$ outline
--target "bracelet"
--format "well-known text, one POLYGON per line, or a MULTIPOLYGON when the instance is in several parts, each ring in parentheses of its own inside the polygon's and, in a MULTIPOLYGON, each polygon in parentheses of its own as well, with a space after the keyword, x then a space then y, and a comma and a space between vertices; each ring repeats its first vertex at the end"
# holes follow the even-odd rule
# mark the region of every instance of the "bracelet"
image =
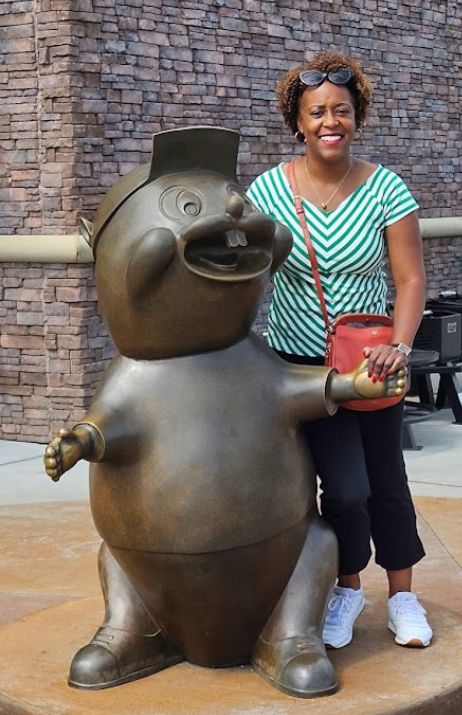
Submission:
POLYGON ((397 343, 394 343, 390 345, 395 348, 402 353, 407 357, 409 357, 412 351, 411 347, 401 342, 397 343))

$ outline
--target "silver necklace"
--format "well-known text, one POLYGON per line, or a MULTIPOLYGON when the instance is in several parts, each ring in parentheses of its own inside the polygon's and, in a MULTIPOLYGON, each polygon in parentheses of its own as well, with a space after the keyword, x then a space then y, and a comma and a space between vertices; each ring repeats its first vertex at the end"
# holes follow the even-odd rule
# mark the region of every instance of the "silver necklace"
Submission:
POLYGON ((338 192, 345 182, 351 170, 352 166, 351 158, 350 160, 348 169, 346 173, 327 200, 323 201, 315 187, 308 170, 307 162, 307 158, 305 155, 304 161, 304 165, 306 174, 311 185, 317 197, 322 209, 326 211, 328 205, 334 197, 338 192))

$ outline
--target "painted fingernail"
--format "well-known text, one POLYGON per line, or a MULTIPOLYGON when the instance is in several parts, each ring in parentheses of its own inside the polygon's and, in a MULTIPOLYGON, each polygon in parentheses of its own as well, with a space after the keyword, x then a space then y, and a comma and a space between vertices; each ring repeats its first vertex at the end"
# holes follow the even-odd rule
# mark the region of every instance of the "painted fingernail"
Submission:
POLYGON ((374 375, 372 378, 372 382, 375 383, 377 382, 377 379, 374 375))
POLYGON ((382 375, 378 378, 380 382, 383 382, 384 379, 384 375, 382 375))

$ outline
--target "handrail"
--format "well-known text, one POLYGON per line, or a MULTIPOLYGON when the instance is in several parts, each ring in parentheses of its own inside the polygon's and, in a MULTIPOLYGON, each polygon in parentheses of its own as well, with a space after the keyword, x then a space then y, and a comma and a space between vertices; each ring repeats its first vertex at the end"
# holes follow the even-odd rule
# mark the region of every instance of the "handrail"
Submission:
POLYGON ((419 219, 420 228, 424 239, 429 238, 433 238, 462 236, 462 216, 456 217, 424 218, 419 219))
POLYGON ((18 235, 0 235, 0 262, 57 263, 92 263, 94 259, 91 248, 85 239, 80 234, 48 235, 18 235))
MULTIPOLYGON (((83 236, 79 234, 47 235, 0 235, 0 262, 59 263, 92 263, 94 259, 91 248, 83 236)), ((462 235, 462 216, 456 217, 426 218, 419 219, 423 239, 442 238, 448 238, 462 235)))

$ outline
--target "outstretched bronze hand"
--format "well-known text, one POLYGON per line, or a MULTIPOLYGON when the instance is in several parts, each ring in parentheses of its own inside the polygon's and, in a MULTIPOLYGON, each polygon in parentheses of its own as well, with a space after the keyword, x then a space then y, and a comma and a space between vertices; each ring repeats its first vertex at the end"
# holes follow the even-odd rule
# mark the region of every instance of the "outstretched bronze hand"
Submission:
POLYGON ((92 459, 102 448, 101 437, 92 425, 78 424, 72 429, 61 429, 56 437, 50 442, 45 451, 44 460, 46 472, 53 481, 58 481, 63 474, 70 469, 81 459, 92 459))
POLYGON ((404 366, 392 374, 384 377, 382 381, 378 380, 374 380, 368 376, 368 360, 363 360, 352 373, 354 387, 359 396, 363 398, 374 398, 398 396, 404 394, 406 386, 407 368, 404 366))
POLYGON ((402 395, 405 393, 406 386, 407 370, 405 366, 391 375, 386 376, 382 381, 378 380, 374 381, 368 376, 368 360, 365 359, 351 372, 343 374, 336 374, 332 377, 330 397, 336 403, 340 403, 348 400, 361 399, 369 399, 402 395))

